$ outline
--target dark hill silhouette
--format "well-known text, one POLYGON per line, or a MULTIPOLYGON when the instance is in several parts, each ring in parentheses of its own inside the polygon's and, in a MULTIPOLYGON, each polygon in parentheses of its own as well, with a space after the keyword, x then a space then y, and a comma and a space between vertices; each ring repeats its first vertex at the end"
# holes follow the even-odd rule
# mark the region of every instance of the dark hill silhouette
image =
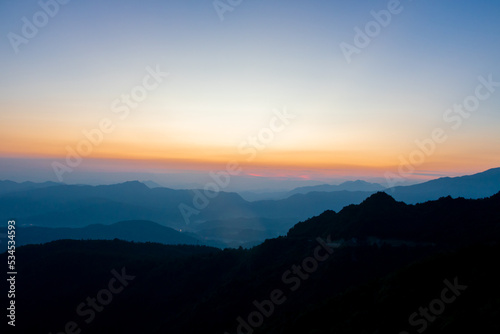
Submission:
POLYGON ((332 239, 342 239, 359 238, 364 240, 369 237, 373 237, 381 239, 391 239, 444 244, 460 243, 465 241, 470 242, 490 240, 497 240, 500 236, 500 193, 486 199, 468 200, 462 198, 454 199, 450 197, 415 205, 408 205, 402 202, 398 202, 386 193, 380 192, 371 196, 360 204, 347 206, 338 213, 328 211, 319 216, 295 225, 288 233, 288 237, 313 237, 318 235, 325 236, 330 235, 332 239))
POLYGON ((402 333, 437 333, 442 334, 499 332, 498 318, 500 294, 489 287, 495 285, 496 271, 495 263, 500 256, 500 246, 478 246, 435 256, 407 267, 355 289, 304 308, 302 312, 298 312, 297 317, 277 318, 264 324, 256 333, 402 333), (455 278, 460 286, 466 286, 465 290, 461 291, 452 304, 446 304, 442 314, 438 316, 428 313, 433 321, 422 322, 423 316, 417 316, 413 325, 409 323, 409 317, 421 308, 429 308, 430 302, 442 300, 441 291, 448 287, 443 281, 448 280, 451 284, 455 284, 455 278))
POLYGON ((19 246, 29 244, 38 244, 63 239, 88 239, 111 240, 117 238, 122 240, 138 242, 155 242, 165 244, 178 244, 195 245, 204 244, 200 240, 172 229, 150 221, 123 221, 108 225, 96 224, 81 228, 60 228, 28 227, 18 229, 18 236, 15 243, 19 246))
MULTIPOLYGON (((185 246, 167 246, 151 243, 131 243, 118 240, 96 241, 61 240, 41 245, 22 246, 17 249, 17 270, 16 293, 17 317, 31 321, 18 321, 16 327, 21 333, 60 332, 68 321, 75 321, 83 331, 94 333, 237 333, 238 317, 245 318, 257 309, 254 305, 270 298, 270 293, 278 289, 287 299, 282 305, 275 305, 272 313, 254 333, 374 333, 399 332, 408 329, 408 316, 440 296, 444 279, 452 280, 456 277, 469 288, 427 329, 426 333, 487 332, 496 333, 498 329, 497 315, 500 310, 500 293, 495 289, 496 265, 500 252, 498 229, 500 193, 490 198, 475 200, 445 198, 417 205, 409 205, 396 201, 384 193, 376 193, 358 205, 350 205, 339 212, 329 211, 295 226, 286 237, 271 239, 249 250, 239 249, 220 250, 207 247, 185 246), (87 324, 77 312, 77 307, 89 297, 101 296, 113 277, 112 269, 134 277, 123 291, 113 296, 112 301, 87 324), (391 238, 410 238, 432 242, 436 244, 421 243, 413 247, 386 244, 347 243, 328 252, 329 246, 315 240, 321 235, 328 244, 328 234, 340 237, 352 237, 361 240, 368 235, 391 238), (314 256, 330 254, 315 266, 310 265, 314 256), (298 265, 302 269, 301 276, 292 273, 298 265), (402 226, 411 230, 408 235, 402 226), (461 248, 472 243, 476 246, 461 248)), ((0 289, 7 291, 7 280, 1 280, 0 289)), ((8 253, 0 254, 0 261, 6 263, 8 253)))

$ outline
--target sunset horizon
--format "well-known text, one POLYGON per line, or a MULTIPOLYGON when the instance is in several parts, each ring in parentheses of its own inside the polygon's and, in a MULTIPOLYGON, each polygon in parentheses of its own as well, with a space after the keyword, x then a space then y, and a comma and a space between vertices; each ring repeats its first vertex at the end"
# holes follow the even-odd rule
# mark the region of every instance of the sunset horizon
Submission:
POLYGON ((400 182, 420 182, 438 177, 471 174, 500 166, 499 132, 500 70, 497 61, 500 51, 491 32, 495 25, 473 14, 493 15, 496 6, 486 1, 473 6, 454 3, 454 10, 442 11, 447 5, 405 1, 362 2, 357 7, 344 4, 288 4, 285 11, 279 4, 245 3, 230 8, 219 3, 196 6, 179 2, 148 7, 132 1, 113 7, 62 1, 1 5, 5 17, 0 26, 6 32, 0 57, 5 69, 0 97, 2 108, 0 160, 5 179, 82 183, 92 175, 106 183, 98 172, 172 174, 180 171, 198 173, 222 170, 228 162, 238 163, 244 176, 274 177, 335 182, 345 179, 392 180, 397 176, 400 182), (79 18, 85 15, 96 16, 90 26, 79 18), (39 171, 30 178, 25 176, 34 163, 39 171), (133 20, 138 17, 148 17, 147 23, 139 25, 133 20), (463 13, 470 19, 465 22, 459 18, 463 13), (438 22, 449 22, 444 30, 438 22))
POLYGON ((414 334, 499 333, 500 293, 494 289, 500 253, 500 1, 416 0, 206 0, 4 0, 0 4, 0 258, 6 278, 0 282, 5 333, 182 334, 316 334, 389 333, 414 334))

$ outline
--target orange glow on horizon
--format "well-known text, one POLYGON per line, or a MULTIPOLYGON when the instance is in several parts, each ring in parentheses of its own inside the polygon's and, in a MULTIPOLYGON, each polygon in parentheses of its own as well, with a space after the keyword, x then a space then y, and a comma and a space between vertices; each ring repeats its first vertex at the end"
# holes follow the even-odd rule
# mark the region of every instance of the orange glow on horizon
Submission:
MULTIPOLYGON (((190 159, 176 157, 160 159, 114 158, 93 156, 82 159, 82 165, 78 168, 89 171, 135 172, 145 171, 153 173, 166 173, 189 172, 207 173, 211 171, 224 171, 228 162, 232 161, 237 163, 242 169, 240 176, 263 178, 317 180, 325 180, 338 178, 349 179, 359 179, 384 178, 387 171, 398 176, 398 165, 370 165, 368 160, 364 166, 333 161, 329 162, 308 160, 300 161, 285 160, 269 162, 270 159, 257 159, 251 162, 247 162, 241 159, 237 160, 238 156, 234 156, 234 159, 209 159, 203 160, 194 158, 190 159)), ((430 163, 417 167, 414 173, 406 175, 406 180, 425 181, 444 176, 455 176, 473 174, 495 167, 486 162, 481 165, 475 161, 471 161, 467 164, 463 164, 458 167, 451 162, 430 163)), ((48 159, 47 166, 53 161, 64 163, 66 157, 58 155, 37 155, 23 156, 19 154, 12 155, 0 154, 0 156, 15 158, 31 158, 48 159)))
MULTIPOLYGON (((67 130, 60 133, 54 126, 46 127, 43 121, 37 131, 45 131, 48 135, 40 137, 40 133, 32 132, 20 132, 15 128, 7 128, 0 135, 4 145, 0 149, 0 157, 52 159, 63 163, 69 151, 76 152, 89 149, 90 154, 82 155, 84 168, 95 170, 125 170, 129 171, 150 170, 161 172, 174 170, 181 171, 205 171, 224 170, 227 162, 235 162, 243 168, 243 174, 255 177, 295 178, 309 180, 321 178, 362 176, 367 177, 384 177, 386 172, 397 174, 401 163, 401 158, 408 160, 414 147, 397 149, 384 147, 377 150, 357 143, 345 144, 342 150, 338 149, 296 150, 267 147, 261 150, 243 151, 234 146, 198 145, 181 141, 160 139, 153 137, 132 136, 127 138, 106 137, 97 145, 81 144, 86 141, 84 135, 67 130)), ((461 175, 478 172, 495 167, 491 162, 491 156, 499 156, 494 148, 464 152, 463 143, 460 147, 449 144, 441 146, 435 154, 425 157, 424 163, 414 166, 416 171, 408 177, 412 179, 424 180, 446 175, 461 175)))

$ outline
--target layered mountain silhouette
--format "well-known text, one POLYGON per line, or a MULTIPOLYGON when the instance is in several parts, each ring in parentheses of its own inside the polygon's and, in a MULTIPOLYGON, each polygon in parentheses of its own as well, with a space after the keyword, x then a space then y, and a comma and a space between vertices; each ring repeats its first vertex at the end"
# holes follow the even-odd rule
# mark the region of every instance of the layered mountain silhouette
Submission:
POLYGON ((295 221, 313 216, 329 208, 339 209, 348 204, 361 202, 368 195, 361 192, 343 192, 298 194, 284 200, 248 202, 235 193, 219 192, 215 198, 211 198, 207 206, 201 210, 197 209, 193 202, 197 192, 190 190, 176 190, 165 188, 157 188, 151 189, 139 182, 127 182, 121 184, 106 186, 78 186, 68 185, 16 192, 0 196, 0 211, 6 219, 16 218, 19 226, 72 227, 82 227, 92 224, 108 224, 125 220, 150 220, 177 229, 186 229, 209 220, 232 220, 241 218, 270 219, 276 220, 276 228, 283 232, 292 226, 295 221), (179 208, 182 203, 200 212, 190 217, 188 226, 179 208))
MULTIPOLYGON (((37 226, 44 227, 83 227, 96 224, 107 225, 129 220, 152 221, 164 226, 197 234, 199 239, 218 241, 227 246, 235 247, 249 243, 251 245, 269 238, 284 234, 298 221, 302 221, 328 210, 338 211, 351 204, 359 204, 377 191, 359 191, 355 189, 378 189, 383 186, 362 181, 347 182, 338 186, 329 185, 298 188, 290 192, 287 198, 276 200, 264 200, 249 202, 236 193, 222 192, 207 197, 202 190, 177 190, 161 187, 151 188, 140 182, 134 181, 119 184, 102 186, 74 185, 63 185, 51 182, 41 184, 0 181, 0 219, 5 222, 9 219, 15 218, 19 227, 37 226), (180 205, 191 208, 189 214, 181 212, 180 205), (216 227, 213 222, 218 222, 216 227)), ((500 190, 500 167, 474 175, 452 178, 441 178, 416 185, 392 188, 383 190, 398 201, 409 203, 417 203, 440 198, 445 196, 471 198, 481 198, 491 196, 500 190)))
MULTIPOLYGON (((474 200, 448 197, 416 205, 410 205, 397 201, 386 193, 375 193, 358 205, 349 205, 339 212, 328 211, 294 226, 286 236, 268 240, 252 249, 220 249, 202 246, 169 246, 151 243, 134 243, 117 240, 61 240, 41 245, 24 246, 17 249, 18 271, 16 301, 19 305, 17 319, 24 319, 29 315, 30 321, 18 321, 16 329, 24 333, 46 332, 59 333, 71 320, 73 327, 87 332, 100 333, 276 333, 417 333, 425 328, 426 333, 488 332, 495 333, 499 330, 500 294, 495 288, 497 263, 500 256, 500 193, 488 198, 474 200), (419 310, 423 307, 431 314, 427 319, 419 310), (116 293, 117 281, 124 287, 116 293), (96 303, 94 308, 88 304, 89 300, 96 303), (109 290, 112 281, 114 293, 109 290)), ((221 222, 208 222, 209 227, 219 227, 221 222)), ((6 262, 8 253, 0 254, 0 261, 6 262)), ((6 280, 2 280, 0 288, 7 292, 6 280)))

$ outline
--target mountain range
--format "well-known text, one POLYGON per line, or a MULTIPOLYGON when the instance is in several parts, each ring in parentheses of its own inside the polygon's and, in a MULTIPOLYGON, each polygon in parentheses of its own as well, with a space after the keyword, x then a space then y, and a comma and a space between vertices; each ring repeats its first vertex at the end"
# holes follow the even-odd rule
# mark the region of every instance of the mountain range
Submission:
MULTIPOLYGON (((499 331, 500 294, 496 288, 496 268, 500 254, 500 193, 485 199, 444 198, 415 205, 399 202, 387 194, 379 192, 372 195, 358 205, 350 205, 337 212, 329 211, 297 224, 284 236, 267 240, 263 243, 250 249, 224 249, 191 245, 177 246, 109 240, 61 240, 39 245, 30 245, 17 248, 18 270, 16 294, 17 318, 31 321, 17 321, 16 330, 23 333, 58 333, 68 328, 94 333, 253 333, 257 334, 300 333, 419 333, 495 333, 499 331)), ((1 280, 0 289, 8 291, 7 280, 1 280)), ((7 253, 2 253, 0 261, 7 261, 7 253)), ((210 222, 211 227, 219 226, 217 222, 210 222)))
POLYGON ((500 168, 493 168, 478 174, 455 177, 444 177, 418 184, 409 186, 401 186, 388 189, 385 191, 396 199, 408 203, 417 203, 440 198, 446 196, 470 198, 482 198, 491 196, 499 191, 500 183, 500 168))
POLYGON ((107 225, 122 221, 148 221, 180 231, 191 233, 194 238, 207 242, 211 241, 231 247, 248 244, 253 245, 266 239, 284 235, 296 222, 305 220, 328 210, 338 211, 351 204, 358 204, 376 192, 382 190, 389 194, 396 200, 411 204, 438 199, 445 196, 471 198, 481 198, 491 196, 500 190, 500 167, 473 175, 451 178, 445 177, 415 185, 384 189, 381 185, 360 181, 347 182, 337 186, 325 185, 297 188, 289 192, 286 198, 275 200, 246 201, 238 193, 220 192, 206 197, 203 190, 178 190, 160 187, 151 188, 140 182, 134 181, 105 186, 65 185, 49 182, 38 184, 29 182, 17 183, 10 181, 0 181, 0 218, 5 222, 9 219, 15 219, 19 227, 81 228, 96 224, 107 225), (194 199, 205 196, 207 204, 204 208, 197 207, 194 199), (190 208, 192 214, 187 215, 180 210, 180 204, 190 208))

